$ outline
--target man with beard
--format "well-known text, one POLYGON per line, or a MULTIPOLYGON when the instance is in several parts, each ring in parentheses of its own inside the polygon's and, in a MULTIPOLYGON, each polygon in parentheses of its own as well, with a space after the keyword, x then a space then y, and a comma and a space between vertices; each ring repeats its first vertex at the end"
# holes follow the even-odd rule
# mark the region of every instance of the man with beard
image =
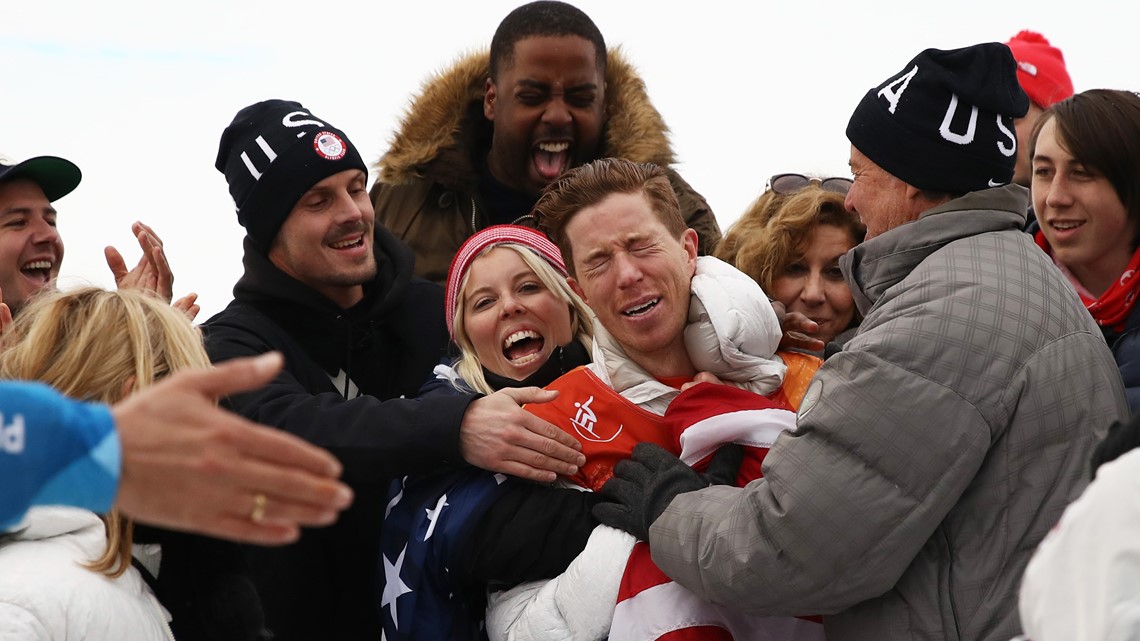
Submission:
MULTIPOLYGON (((615 157, 667 167, 675 161, 662 117, 650 103, 642 80, 618 51, 608 51, 599 29, 587 15, 571 5, 551 0, 541 0, 516 8, 499 24, 488 52, 463 57, 449 70, 430 81, 412 107, 392 145, 378 163, 379 176, 370 193, 380 223, 410 246, 417 258, 416 274, 439 283, 445 282, 450 261, 466 238, 489 225, 508 223, 534 225, 530 213, 542 189, 567 169, 598 158, 615 157)), ((709 254, 722 235, 707 201, 670 168, 667 174, 687 225, 697 231, 699 254, 709 254)))
MULTIPOLYGON (((222 134, 216 166, 225 176, 247 235, 244 242, 244 274, 234 288, 235 301, 205 324, 207 348, 214 362, 276 350, 285 354, 286 369, 264 388, 229 398, 230 406, 247 418, 291 432, 334 453, 344 465, 344 481, 354 489, 357 501, 332 528, 305 531, 297 544, 274 550, 253 549, 246 557, 265 612, 266 624, 276 639, 352 639, 380 637, 376 569, 385 491, 392 478, 466 462, 486 469, 546 482, 577 468, 583 459, 573 439, 521 409, 520 403, 549 401, 555 394, 534 388, 513 389, 483 397, 464 396, 419 401, 411 399, 444 353, 447 343, 442 288, 411 275, 415 259, 405 245, 377 224, 366 187, 366 167, 346 135, 293 101, 269 100, 242 109, 222 134)), ((273 508, 252 506, 251 516, 273 508)))

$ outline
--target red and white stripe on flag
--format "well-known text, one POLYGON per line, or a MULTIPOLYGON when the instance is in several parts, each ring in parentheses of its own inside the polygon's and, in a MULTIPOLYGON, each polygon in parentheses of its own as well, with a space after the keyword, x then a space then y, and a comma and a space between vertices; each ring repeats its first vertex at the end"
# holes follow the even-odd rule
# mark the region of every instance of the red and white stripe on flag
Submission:
MULTIPOLYGON (((652 561, 648 544, 640 541, 633 549, 623 577, 609 637, 611 641, 825 641, 820 617, 756 617, 706 602, 664 574, 652 561)), ((719 445, 738 442, 747 448, 737 483, 741 486, 761 476, 761 464, 769 449, 781 432, 795 430, 796 415, 786 404, 730 386, 701 384, 687 390, 674 399, 665 415, 665 421, 679 440, 682 460, 696 469, 703 469, 719 445)))
POLYGON ((822 622, 818 617, 761 617, 749 615, 706 602, 670 579, 651 561, 648 544, 639 541, 632 552, 620 588, 609 639, 613 641, 825 641, 822 622))

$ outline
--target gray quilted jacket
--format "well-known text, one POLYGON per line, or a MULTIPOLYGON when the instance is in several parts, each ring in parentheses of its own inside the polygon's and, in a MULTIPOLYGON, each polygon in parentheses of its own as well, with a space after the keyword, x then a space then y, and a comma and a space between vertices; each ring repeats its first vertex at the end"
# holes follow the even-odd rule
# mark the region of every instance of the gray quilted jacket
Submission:
POLYGON ((758 614, 824 614, 828 641, 916 639, 1007 640, 1019 631, 1015 591, 1032 550, 1084 486, 1090 450, 1112 421, 1129 415, 1119 373, 1100 332, 1061 274, 1020 228, 1025 223, 1026 191, 1018 186, 969 193, 853 249, 841 262, 864 318, 858 335, 821 367, 801 406, 796 433, 782 434, 764 461, 764 477, 743 489, 717 487, 678 496, 650 530, 653 559, 669 575, 707 599, 758 614))

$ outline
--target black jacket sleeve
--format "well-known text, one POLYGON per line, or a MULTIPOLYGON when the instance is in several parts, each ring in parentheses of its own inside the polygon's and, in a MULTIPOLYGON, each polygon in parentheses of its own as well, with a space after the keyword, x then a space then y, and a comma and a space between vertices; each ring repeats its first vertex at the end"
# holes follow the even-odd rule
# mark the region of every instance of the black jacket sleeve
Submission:
POLYGON ((285 354, 286 367, 270 384, 255 390, 230 396, 224 403, 234 411, 251 420, 279 428, 333 452, 345 462, 381 467, 385 476, 399 476, 450 463, 460 464, 459 429, 467 407, 477 396, 436 397, 426 400, 400 398, 383 400, 367 395, 347 400, 335 391, 327 375, 284 335, 276 336, 273 328, 263 327, 259 334, 234 322, 206 326, 206 344, 211 360, 215 362, 277 350, 285 354))
POLYGON ((462 554, 459 581, 467 601, 474 611, 483 611, 482 603, 488 590, 503 590, 527 581, 553 578, 562 573, 584 548, 591 533, 598 523, 591 514, 592 507, 602 500, 600 495, 567 488, 559 488, 516 482, 488 510, 476 526, 462 554))

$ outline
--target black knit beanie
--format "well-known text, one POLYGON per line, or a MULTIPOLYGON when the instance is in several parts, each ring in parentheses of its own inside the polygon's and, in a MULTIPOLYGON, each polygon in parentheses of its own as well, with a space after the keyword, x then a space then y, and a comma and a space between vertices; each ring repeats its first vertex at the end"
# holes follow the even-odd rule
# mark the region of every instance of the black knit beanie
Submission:
POLYGON ((1017 155, 1017 141, 1013 120, 1028 113, 1029 100, 1017 81, 1016 63, 1009 48, 999 43, 986 43, 948 51, 928 49, 919 54, 898 73, 870 91, 861 100, 850 119, 846 133, 855 148, 892 175, 919 189, 958 195, 1011 182, 1017 155))
POLYGON ((308 189, 328 176, 350 169, 359 169, 367 174, 367 168, 358 152, 341 130, 315 117, 298 102, 279 100, 267 100, 241 109, 222 134, 215 166, 225 177, 236 206, 239 223, 246 228, 248 234, 264 251, 268 250, 273 239, 295 204, 308 189))

